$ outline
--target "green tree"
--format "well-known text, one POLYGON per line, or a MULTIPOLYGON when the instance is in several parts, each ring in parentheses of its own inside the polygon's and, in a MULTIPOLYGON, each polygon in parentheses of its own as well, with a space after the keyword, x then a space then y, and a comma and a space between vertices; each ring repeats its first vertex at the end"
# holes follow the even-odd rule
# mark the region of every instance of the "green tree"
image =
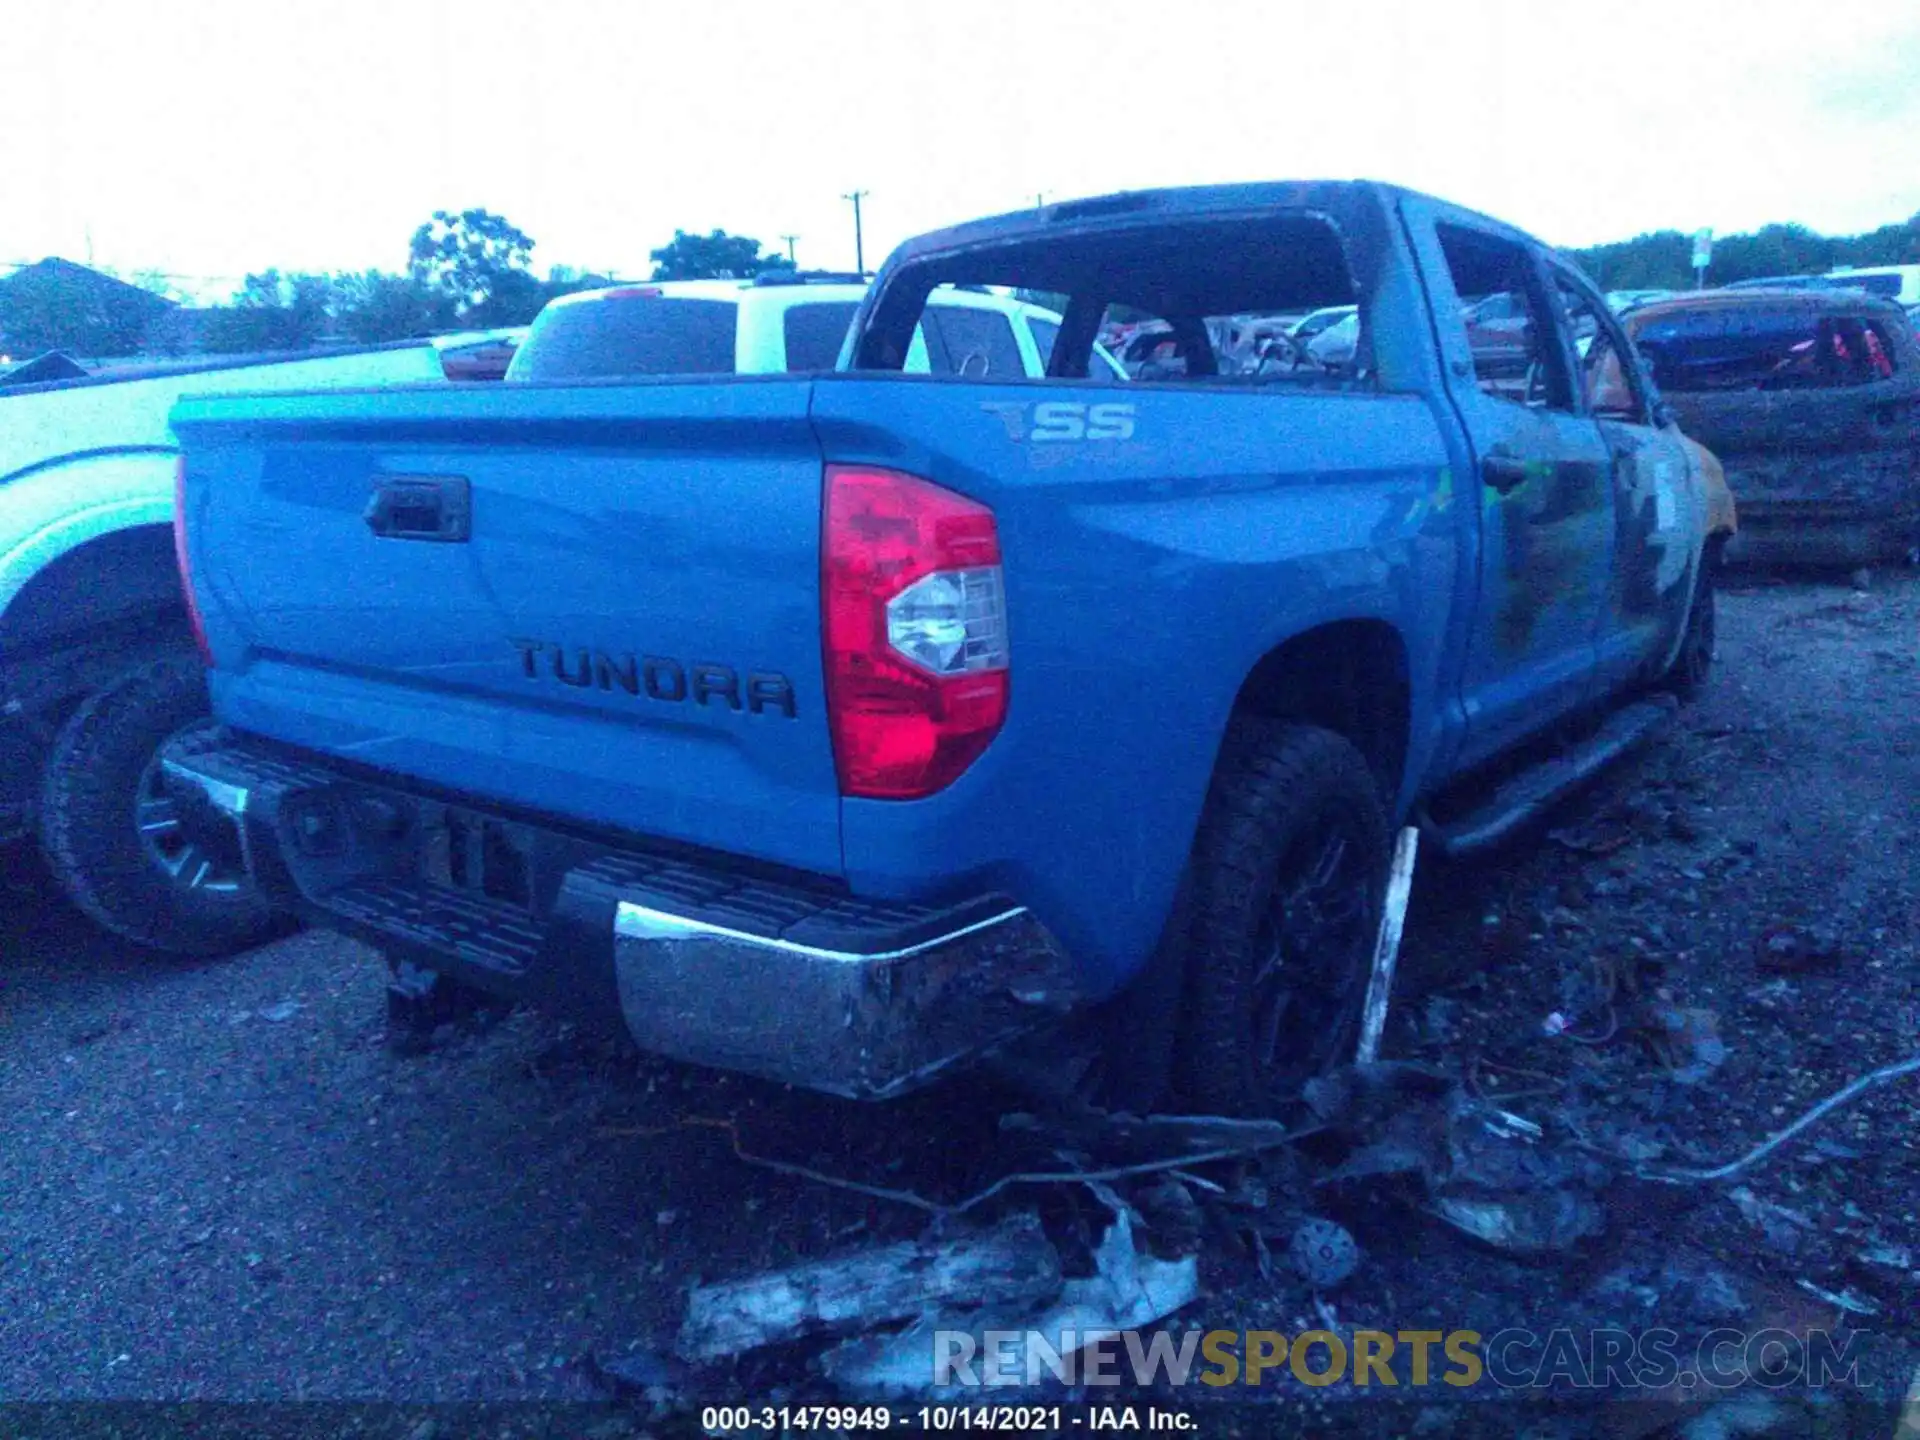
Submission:
POLYGON ((475 328, 491 328, 523 325, 529 323, 541 310, 549 297, 549 289, 526 270, 502 270, 493 277, 490 291, 486 298, 467 310, 463 317, 464 323, 475 328))
POLYGON ((1731 235, 1714 242, 1709 278, 1716 283, 1775 276, 1823 274, 1835 265, 1835 242, 1798 224, 1769 224, 1752 233, 1731 235))
POLYGON ((416 228, 409 245, 409 273, 413 278, 449 299, 460 317, 483 306, 497 295, 525 295, 523 280, 531 279, 528 267, 534 241, 503 217, 479 207, 459 212, 435 211, 431 220, 416 228))
POLYGON ((1574 259, 1595 283, 1604 289, 1647 289, 1678 288, 1691 284, 1691 238, 1674 229, 1641 234, 1632 240, 1610 243, 1570 252, 1574 259))
POLYGON ((676 229, 673 241, 649 254, 654 266, 652 278, 656 280, 673 280, 707 278, 750 278, 765 272, 795 269, 793 263, 784 256, 762 252, 761 242, 752 237, 731 235, 718 228, 703 236, 676 229))
MULTIPOLYGON (((1715 240, 1708 280, 1714 285, 1762 277, 1824 274, 1840 265, 1861 266, 1920 263, 1920 219, 1920 214, 1857 236, 1828 237, 1796 223, 1769 224, 1754 232, 1726 235, 1715 240)), ((1687 288, 1693 284, 1690 237, 1678 231, 1667 230, 1569 252, 1596 282, 1606 289, 1655 288, 1687 288)))
POLYGON ((1884 226, 1865 234, 1835 240, 1837 263, 1857 266, 1920 263, 1920 213, 1901 223, 1884 226))
POLYGON ((283 275, 274 269, 246 276, 245 284, 229 304, 208 314, 202 338, 207 351, 221 354, 309 349, 326 325, 333 284, 324 276, 305 274, 283 275))
POLYGON ((370 270, 362 273, 336 275, 331 284, 333 313, 342 331, 356 342, 374 344, 409 338, 451 328, 454 323, 452 302, 415 277, 370 270))

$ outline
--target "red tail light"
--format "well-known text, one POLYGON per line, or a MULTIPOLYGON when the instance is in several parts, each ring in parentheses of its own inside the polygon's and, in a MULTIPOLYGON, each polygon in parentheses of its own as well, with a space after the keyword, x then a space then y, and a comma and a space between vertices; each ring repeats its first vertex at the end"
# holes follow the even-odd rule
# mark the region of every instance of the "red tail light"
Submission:
POLYGON ((189 564, 184 511, 185 497, 186 462, 183 455, 177 459, 173 524, 174 546, 188 620, 202 663, 210 668, 213 661, 206 637, 201 615, 194 595, 189 564))
POLYGON ((1002 726, 1009 701, 1009 663, 999 540, 992 510, 916 477, 877 468, 831 465, 826 468, 823 598, 826 675, 830 720, 842 795, 906 800, 931 795, 951 783, 983 752, 1002 726))

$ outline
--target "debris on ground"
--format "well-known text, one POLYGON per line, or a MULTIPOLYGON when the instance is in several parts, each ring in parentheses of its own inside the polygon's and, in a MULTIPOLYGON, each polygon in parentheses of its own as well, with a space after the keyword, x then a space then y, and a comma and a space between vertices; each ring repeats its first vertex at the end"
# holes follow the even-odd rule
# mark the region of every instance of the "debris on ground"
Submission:
POLYGON ((1393 852, 1382 914, 1371 963, 1369 981, 1364 1001, 1361 1030, 1356 1053, 1356 1063, 1371 1064, 1377 1060, 1386 1024, 1398 954, 1410 899, 1420 831, 1415 825, 1400 829, 1393 852))
POLYGON ((1776 1202, 1764 1199, 1748 1187, 1740 1186, 1727 1192, 1727 1196, 1744 1220, 1758 1232, 1772 1250, 1787 1254, 1796 1253, 1805 1237, 1819 1228, 1811 1217, 1802 1212, 1776 1202))
POLYGON ((1637 1008, 1631 1024, 1675 1082, 1686 1085, 1700 1085, 1727 1060, 1727 1048, 1719 1033, 1719 1020, 1714 1010, 1698 1007, 1685 1007, 1675 1004, 1670 992, 1663 991, 1637 1008))
POLYGON ((1066 1357, 1123 1332, 1144 1330, 1200 1298, 1197 1260, 1164 1261, 1141 1253, 1135 1245, 1133 1212, 1121 1205, 1094 1254, 1095 1274, 1065 1281, 1049 1305, 1024 1311, 997 1306, 992 1316, 929 1315, 900 1334, 851 1340, 820 1357, 820 1371, 842 1391, 853 1395, 974 1394, 958 1364, 942 1386, 934 1367, 941 1356, 971 1364, 993 1364, 987 1331, 1024 1332, 1028 1351, 1020 1357, 1021 1377, 1039 1381, 1052 1374, 1053 1357, 1066 1357))
POLYGON ((1336 1222, 1316 1217, 1304 1221, 1295 1231, 1289 1246, 1289 1256, 1300 1275, 1317 1290, 1329 1289, 1339 1284, 1353 1274, 1360 1262, 1360 1250, 1351 1233, 1336 1222))
POLYGON ((1376 1176, 1411 1175, 1420 1179, 1426 1211, 1467 1236, 1500 1250, 1527 1256, 1568 1250, 1603 1231, 1606 1215, 1596 1195, 1612 1177, 1608 1167, 1568 1140, 1547 1144, 1539 1124, 1479 1100, 1441 1074, 1411 1066, 1357 1067, 1311 1087, 1310 1099, 1329 1126, 1359 1142, 1347 1157, 1317 1183, 1330 1186, 1376 1176))
POLYGON ((992 1303, 998 1305, 1051 1299, 1062 1285, 1059 1256, 1034 1213, 1021 1212, 984 1231, 941 1242, 913 1242, 874 1246, 764 1274, 694 1288, 675 1349, 688 1361, 705 1361, 813 1336, 852 1334, 940 1309, 964 1311, 992 1303))

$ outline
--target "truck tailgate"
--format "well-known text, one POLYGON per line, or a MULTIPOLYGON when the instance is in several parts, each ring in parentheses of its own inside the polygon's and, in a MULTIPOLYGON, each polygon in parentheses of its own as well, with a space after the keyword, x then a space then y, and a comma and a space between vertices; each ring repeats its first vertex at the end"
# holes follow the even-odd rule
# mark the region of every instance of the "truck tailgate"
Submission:
POLYGON ((214 662, 210 677, 217 717, 239 729, 503 803, 824 873, 840 873, 839 798, 825 705, 820 628, 821 454, 808 421, 810 381, 410 389, 186 400, 173 417, 188 456, 183 495, 189 563, 214 662))

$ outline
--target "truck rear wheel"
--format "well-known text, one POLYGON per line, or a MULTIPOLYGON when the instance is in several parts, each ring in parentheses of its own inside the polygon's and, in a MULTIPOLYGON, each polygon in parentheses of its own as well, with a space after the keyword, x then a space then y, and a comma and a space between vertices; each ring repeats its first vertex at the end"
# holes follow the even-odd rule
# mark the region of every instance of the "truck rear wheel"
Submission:
POLYGON ((160 780, 158 753, 169 740, 210 718, 204 676, 194 656, 179 652, 143 665, 92 695, 61 727, 46 763, 40 816, 41 844, 51 869, 68 896, 88 916, 116 935, 154 949, 194 955, 218 955, 242 949, 270 937, 282 923, 246 876, 237 831, 228 839, 220 822, 190 827, 160 780))
POLYGON ((1242 718, 1231 726, 1196 839, 1188 1014, 1183 1067, 1189 1101, 1217 1114, 1263 1115, 1293 1097, 1308 1079, 1350 1059, 1357 1039, 1390 858, 1389 822, 1374 777, 1359 752, 1341 736, 1319 727, 1242 718))

